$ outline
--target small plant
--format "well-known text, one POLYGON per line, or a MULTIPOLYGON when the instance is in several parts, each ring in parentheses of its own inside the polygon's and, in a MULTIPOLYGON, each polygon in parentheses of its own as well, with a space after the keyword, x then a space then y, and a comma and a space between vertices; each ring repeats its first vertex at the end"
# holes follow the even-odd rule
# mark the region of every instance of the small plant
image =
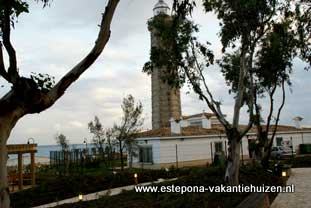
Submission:
POLYGON ((32 72, 32 75, 30 77, 37 85, 37 87, 40 91, 45 92, 45 93, 50 91, 54 86, 55 84, 55 77, 51 76, 47 74, 36 73, 32 72))

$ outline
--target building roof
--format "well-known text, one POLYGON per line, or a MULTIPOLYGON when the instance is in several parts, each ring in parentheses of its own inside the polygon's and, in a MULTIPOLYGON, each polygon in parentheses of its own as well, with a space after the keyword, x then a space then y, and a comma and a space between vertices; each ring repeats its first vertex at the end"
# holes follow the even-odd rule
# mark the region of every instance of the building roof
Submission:
POLYGON ((210 118, 214 116, 216 116, 212 113, 199 113, 201 114, 197 114, 186 116, 182 116, 182 117, 184 120, 192 118, 201 117, 205 116, 205 117, 209 119, 210 118))
POLYGON ((166 127, 158 129, 151 130, 139 133, 138 135, 140 138, 145 137, 160 137, 179 136, 186 136, 201 135, 216 134, 220 134, 224 133, 224 130, 219 128, 213 128, 209 129, 195 126, 190 126, 186 127, 183 127, 182 129, 182 133, 180 134, 175 134, 171 133, 171 129, 168 127, 166 127))
MULTIPOLYGON (((211 135, 224 134, 225 132, 223 126, 219 124, 212 125, 212 128, 209 129, 196 126, 192 126, 184 127, 182 129, 181 134, 175 134, 171 133, 171 131, 169 127, 165 127, 163 128, 145 131, 138 134, 139 139, 140 138, 155 137, 163 137, 184 136, 194 136, 207 135, 211 135)), ((311 128, 305 128, 299 129, 293 126, 280 125, 276 128, 278 132, 291 132, 295 131, 310 130, 311 132, 311 128)), ((257 131, 255 127, 254 127, 248 132, 251 133, 256 133, 257 131)), ((275 127, 271 125, 270 130, 271 133, 273 131, 275 127)), ((242 129, 246 127, 246 125, 240 125, 241 130, 242 129)))

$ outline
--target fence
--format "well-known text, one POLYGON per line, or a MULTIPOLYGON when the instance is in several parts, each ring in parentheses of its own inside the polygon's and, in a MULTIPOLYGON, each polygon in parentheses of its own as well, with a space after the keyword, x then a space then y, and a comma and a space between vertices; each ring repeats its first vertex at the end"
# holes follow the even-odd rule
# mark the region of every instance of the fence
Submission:
MULTIPOLYGON (((98 167, 103 161, 108 169, 113 166, 113 162, 120 159, 121 157, 120 153, 114 151, 105 151, 100 148, 91 148, 89 149, 73 149, 69 151, 50 151, 50 167, 56 169, 58 174, 62 175, 67 173, 68 171, 73 172, 83 172, 84 167, 98 167)), ((123 157, 126 161, 126 154, 124 154, 123 157)))

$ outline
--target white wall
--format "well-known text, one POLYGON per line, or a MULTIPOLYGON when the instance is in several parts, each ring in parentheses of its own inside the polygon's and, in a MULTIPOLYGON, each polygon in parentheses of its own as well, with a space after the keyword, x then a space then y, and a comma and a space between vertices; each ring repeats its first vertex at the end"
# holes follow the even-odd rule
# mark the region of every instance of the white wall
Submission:
MULTIPOLYGON (((176 163, 176 144, 177 148, 178 160, 179 162, 184 161, 206 160, 210 160, 212 156, 211 153, 211 142, 213 147, 212 150, 214 156, 215 150, 215 142, 222 142, 224 151, 226 152, 225 148, 228 148, 227 141, 226 137, 221 137, 216 136, 212 137, 206 137, 200 138, 196 137, 176 138, 144 138, 149 141, 146 143, 144 139, 139 139, 140 145, 152 145, 153 157, 154 164, 167 163, 176 163)), ((300 143, 311 143, 311 133, 303 133, 303 140, 301 133, 280 133, 275 137, 282 137, 284 141, 288 141, 292 138, 294 149, 297 150, 300 143)), ((246 136, 242 140, 243 153, 244 157, 249 155, 248 146, 248 140, 246 136)), ((134 163, 138 163, 138 158, 134 158, 134 163)), ((276 144, 276 138, 274 141, 274 147, 276 144)), ((254 137, 253 135, 249 137, 254 137)))
MULTIPOLYGON (((298 132, 300 133, 288 133, 276 134, 276 137, 282 137, 283 139, 283 141, 290 141, 292 137, 292 139, 293 147, 296 152, 299 148, 299 144, 311 144, 311 133, 302 133, 298 132)), ((273 144, 275 146, 277 145, 276 140, 276 138, 275 137, 273 144)))
POLYGON ((206 153, 208 153, 209 148, 209 143, 202 139, 200 139, 196 141, 193 139, 186 138, 186 139, 163 140, 161 142, 161 163, 171 163, 176 162, 176 147, 177 149, 177 160, 180 161, 188 161, 202 159, 206 158, 206 153), (197 145, 197 143, 198 142, 200 142, 200 145, 197 145))
MULTIPOLYGON (((160 159, 161 163, 172 163, 176 162, 176 146, 177 144, 177 149, 178 161, 188 161, 199 160, 210 159, 212 158, 211 151, 211 143, 212 145, 213 156, 215 152, 215 142, 222 142, 224 151, 225 151, 225 142, 227 142, 224 136, 223 138, 215 137, 208 137, 206 138, 187 138, 183 139, 177 138, 179 139, 162 139, 160 142, 160 146, 161 150, 160 155, 160 159)), ((243 146, 245 147, 244 154, 248 154, 248 146, 247 141, 243 146)))

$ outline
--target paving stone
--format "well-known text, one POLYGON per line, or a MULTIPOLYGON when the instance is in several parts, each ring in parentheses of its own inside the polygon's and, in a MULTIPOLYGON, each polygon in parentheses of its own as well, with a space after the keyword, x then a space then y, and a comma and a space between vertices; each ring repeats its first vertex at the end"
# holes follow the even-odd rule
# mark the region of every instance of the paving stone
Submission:
POLYGON ((311 168, 294 168, 296 169, 292 169, 292 174, 289 178, 287 182, 287 185, 295 184, 295 192, 293 193, 279 193, 275 200, 274 201, 271 206, 271 208, 311 208, 311 195, 310 197, 311 189, 311 168))

